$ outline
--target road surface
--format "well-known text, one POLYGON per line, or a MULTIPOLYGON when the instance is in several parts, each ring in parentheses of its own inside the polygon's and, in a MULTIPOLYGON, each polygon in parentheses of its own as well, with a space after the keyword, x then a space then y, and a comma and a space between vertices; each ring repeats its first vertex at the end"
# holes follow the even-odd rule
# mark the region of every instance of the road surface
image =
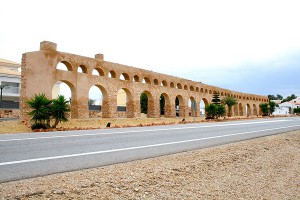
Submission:
POLYGON ((291 118, 274 118, 251 120, 235 121, 212 123, 207 123, 176 125, 145 127, 91 130, 77 131, 55 132, 36 133, 8 134, 0 135, 0 182, 10 181, 62 172, 84 169, 152 157, 175 153, 192 150, 259 137, 300 129, 300 117, 293 117, 291 118))

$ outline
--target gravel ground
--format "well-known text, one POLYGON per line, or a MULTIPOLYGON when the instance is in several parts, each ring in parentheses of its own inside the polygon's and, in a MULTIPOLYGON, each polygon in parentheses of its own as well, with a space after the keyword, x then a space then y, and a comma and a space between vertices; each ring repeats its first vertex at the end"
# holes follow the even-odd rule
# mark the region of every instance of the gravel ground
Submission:
POLYGON ((183 153, 142 160, 102 167, 79 171, 58 174, 0 184, 0 199, 300 199, 300 130, 292 132, 245 141, 183 153))

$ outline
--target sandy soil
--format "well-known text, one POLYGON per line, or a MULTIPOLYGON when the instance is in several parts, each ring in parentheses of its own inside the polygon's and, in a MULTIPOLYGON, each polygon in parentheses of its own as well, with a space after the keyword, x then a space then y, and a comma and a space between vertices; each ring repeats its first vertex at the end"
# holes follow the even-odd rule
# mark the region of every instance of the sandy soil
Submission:
POLYGON ((65 173, 0 184, 0 199, 300 199, 300 131, 292 132, 245 141, 183 153, 148 159, 108 166, 85 170, 65 173))

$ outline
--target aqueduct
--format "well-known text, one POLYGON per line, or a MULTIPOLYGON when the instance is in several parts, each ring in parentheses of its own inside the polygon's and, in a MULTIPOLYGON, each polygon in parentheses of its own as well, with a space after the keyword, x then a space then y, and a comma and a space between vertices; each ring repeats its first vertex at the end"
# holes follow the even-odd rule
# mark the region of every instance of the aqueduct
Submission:
POLYGON ((25 101, 36 94, 43 93, 51 99, 53 85, 59 81, 66 83, 70 88, 72 93, 71 110, 71 114, 72 118, 89 118, 88 99, 88 95, 89 89, 93 86, 97 86, 101 91, 103 96, 101 113, 103 118, 114 118, 118 116, 117 107, 117 95, 119 90, 122 89, 126 92, 127 97, 126 110, 126 116, 130 118, 140 117, 140 97, 142 93, 146 93, 148 98, 148 117, 161 117, 160 104, 161 95, 165 98, 164 117, 176 117, 175 104, 175 99, 179 98, 179 117, 187 117, 189 114, 189 100, 196 101, 196 116, 199 116, 200 110, 199 106, 201 100, 208 104, 212 99, 214 90, 219 92, 221 98, 228 96, 238 99, 239 104, 233 108, 233 116, 244 116, 259 115, 259 103, 269 102, 267 97, 253 94, 247 94, 208 85, 198 82, 159 73, 137 68, 105 61, 102 54, 96 54, 94 58, 90 58, 72 54, 57 51, 57 45, 51 42, 41 41, 39 51, 24 53, 22 59, 21 95, 20 108, 22 117, 26 118, 29 111, 25 101), (67 71, 57 69, 58 63, 62 63, 67 67, 67 71), (80 68, 82 73, 78 73, 78 68, 80 68), (97 75, 91 72, 97 70, 97 75))

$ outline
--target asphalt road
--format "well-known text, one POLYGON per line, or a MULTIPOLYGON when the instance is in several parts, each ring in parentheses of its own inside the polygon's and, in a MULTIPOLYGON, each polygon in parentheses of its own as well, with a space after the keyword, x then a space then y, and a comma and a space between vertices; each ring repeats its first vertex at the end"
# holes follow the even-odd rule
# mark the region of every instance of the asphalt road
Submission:
POLYGON ((192 150, 259 137, 300 129, 300 117, 294 117, 292 118, 282 118, 250 120, 223 122, 162 126, 93 130, 85 131, 73 131, 59 132, 8 134, 0 135, 0 182, 10 181, 62 172, 84 169, 140 159, 187 151, 192 150))

